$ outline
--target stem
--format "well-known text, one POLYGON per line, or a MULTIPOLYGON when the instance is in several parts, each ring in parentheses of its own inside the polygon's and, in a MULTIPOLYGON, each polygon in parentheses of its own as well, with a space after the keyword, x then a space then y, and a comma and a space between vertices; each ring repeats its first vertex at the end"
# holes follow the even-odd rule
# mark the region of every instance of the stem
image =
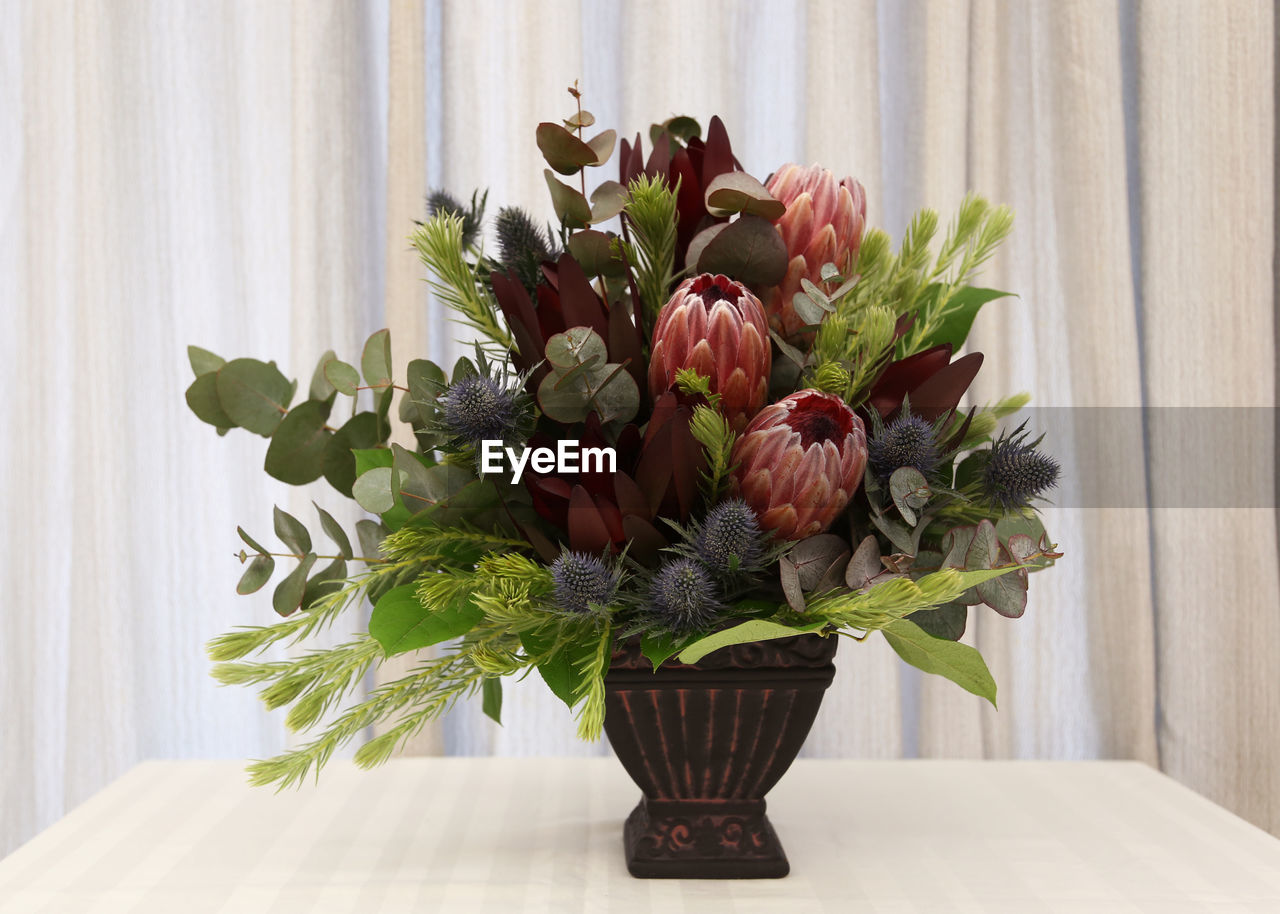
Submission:
MULTIPOLYGON (((250 554, 243 550, 241 552, 232 554, 243 563, 251 557, 269 556, 279 558, 291 558, 301 561, 307 556, 293 553, 282 553, 260 552, 250 554)), ((385 563, 389 560, 381 557, 375 558, 360 556, 353 556, 349 558, 343 555, 317 555, 316 560, 334 560, 341 559, 349 561, 360 561, 366 564, 380 564, 385 563)))

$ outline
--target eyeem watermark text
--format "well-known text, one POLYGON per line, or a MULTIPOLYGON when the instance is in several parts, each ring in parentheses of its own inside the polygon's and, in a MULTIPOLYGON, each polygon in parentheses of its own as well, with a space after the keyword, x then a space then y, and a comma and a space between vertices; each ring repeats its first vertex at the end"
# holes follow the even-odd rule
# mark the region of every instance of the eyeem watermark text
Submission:
POLYGON ((486 439, 481 442, 481 473, 486 474, 503 472, 503 458, 512 471, 512 483, 519 482, 526 468, 538 473, 612 473, 616 472, 616 450, 611 447, 580 447, 579 442, 570 440, 559 440, 555 449, 544 447, 518 449, 506 447, 501 440, 486 439))

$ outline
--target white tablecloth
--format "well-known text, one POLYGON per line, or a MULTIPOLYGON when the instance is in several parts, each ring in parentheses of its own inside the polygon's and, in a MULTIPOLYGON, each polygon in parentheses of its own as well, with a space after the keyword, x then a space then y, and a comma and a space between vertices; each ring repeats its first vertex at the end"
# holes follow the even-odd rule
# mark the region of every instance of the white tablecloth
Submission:
POLYGON ((783 880, 717 881, 635 880, 625 872, 620 826, 639 794, 614 759, 400 759, 373 773, 335 762, 322 774, 320 784, 281 794, 248 787, 237 762, 148 762, 138 767, 0 863, 0 912, 163 912, 169 914, 276 912, 682 912, 1037 912, 1280 912, 1280 842, 1140 763, 799 761, 769 797, 770 813, 793 867, 783 880))

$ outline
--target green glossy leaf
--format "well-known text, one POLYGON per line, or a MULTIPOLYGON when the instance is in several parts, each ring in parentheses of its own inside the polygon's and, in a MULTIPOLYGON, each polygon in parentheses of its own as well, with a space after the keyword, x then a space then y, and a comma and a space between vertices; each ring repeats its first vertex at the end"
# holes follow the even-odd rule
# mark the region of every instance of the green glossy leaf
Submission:
MULTIPOLYGON (((583 669, 595 650, 595 642, 588 637, 569 641, 558 648, 537 665, 539 673, 551 691, 569 707, 573 707, 581 696, 581 686, 584 680, 583 669)), ((551 648, 554 636, 543 631, 521 634, 521 640, 526 652, 531 655, 541 655, 551 648)))
POLYGON ((359 475, 352 486, 352 496, 360 506, 371 513, 381 515, 395 507, 396 502, 392 486, 393 482, 393 468, 389 466, 382 466, 373 468, 359 475))
POLYGON ((327 443, 324 457, 323 474, 327 481, 338 491, 347 497, 351 497, 353 483, 361 470, 354 452, 374 449, 380 443, 378 421, 374 413, 366 411, 356 414, 334 433, 327 443))
POLYGON ((318 558, 314 553, 308 553, 293 571, 280 582, 273 594, 273 608, 280 616, 288 616, 300 607, 304 598, 308 574, 318 558))
POLYGON ((549 122, 543 122, 536 127, 536 139, 538 147, 547 163, 557 172, 566 175, 576 174, 583 166, 595 164, 598 158, 597 151, 563 126, 549 122))
POLYGON ((694 663, 716 650, 730 645, 788 637, 815 632, 824 627, 825 622, 816 622, 798 627, 787 626, 766 619, 753 619, 708 635, 691 643, 680 651, 679 656, 680 661, 686 663, 694 663))
POLYGON ((677 637, 668 632, 650 629, 641 634, 641 652, 651 663, 655 671, 665 662, 682 649, 689 642, 687 637, 677 637))
POLYGON ((292 398, 293 384, 272 364, 250 359, 237 359, 223 365, 216 374, 216 387, 218 399, 224 411, 234 424, 265 437, 270 437, 279 426, 292 398))
POLYGON ((704 196, 706 208, 713 217, 724 217, 739 213, 746 213, 772 220, 780 218, 786 211, 785 204, 775 199, 759 181, 745 172, 731 171, 716 176, 707 187, 704 196))
POLYGON ((225 364, 225 360, 216 354, 197 346, 189 345, 187 351, 190 365, 196 377, 210 373, 215 372, 225 364))
POLYGON ((665 133, 669 138, 687 143, 692 138, 701 137, 702 133, 700 125, 694 118, 686 116, 676 116, 660 124, 652 124, 650 130, 650 138, 652 143, 656 145, 660 137, 665 133))
POLYGON ((327 362, 332 359, 337 359, 334 350, 328 350, 320 358, 309 385, 309 399, 322 401, 329 399, 336 389, 325 375, 325 367, 327 362))
POLYGON ((278 507, 274 507, 274 526, 276 534, 295 554, 303 554, 311 551, 312 545, 310 534, 304 525, 294 517, 278 507))
POLYGON ((323 474, 327 450, 333 434, 325 428, 332 402, 309 400, 298 405, 287 414, 272 437, 264 461, 264 469, 272 477, 293 485, 302 485, 316 480, 323 474))
POLYGON ((350 560, 355 556, 349 538, 339 522, 328 512, 313 502, 313 505, 317 510, 322 528, 326 534, 335 544, 344 558, 350 560))
POLYGON ((788 262, 787 249, 778 231, 771 222, 758 216, 744 215, 727 226, 707 243, 697 261, 698 271, 722 273, 748 285, 764 287, 777 284, 785 275, 788 262))
POLYGON ((187 389, 185 394, 186 402, 194 414, 202 421, 221 429, 227 429, 236 425, 223 409, 217 394, 216 373, 211 372, 199 376, 187 389))
POLYGON ((356 463, 357 475, 362 475, 369 470, 379 467, 391 467, 394 461, 394 451, 389 447, 374 447, 363 449, 356 449, 353 454, 356 463))
POLYGON ((980 653, 968 645, 931 636, 913 623, 904 619, 891 622, 882 629, 884 636, 896 653, 906 662, 925 672, 944 676, 968 691, 985 699, 996 707, 996 685, 980 653))
POLYGON ((906 619, 918 625, 925 633, 934 637, 957 642, 963 635, 967 624, 968 607, 959 603, 948 603, 937 607, 919 611, 909 614, 906 619))
POLYGON ((335 358, 324 363, 322 370, 327 381, 339 392, 347 396, 356 396, 360 380, 359 372, 352 366, 335 358))
POLYGON ((267 583, 274 571, 275 561, 271 555, 260 554, 254 557, 243 574, 236 588, 238 594, 245 595, 254 593, 267 583))
POLYGON ((483 713, 497 723, 501 724, 501 715, 503 696, 503 691, 501 679, 496 677, 488 677, 483 680, 482 687, 482 709, 483 713))
POLYGON ((469 594, 450 604, 439 607, 425 607, 417 597, 415 583, 392 588, 377 601, 370 619, 369 632, 382 645, 388 657, 436 644, 465 634, 483 619, 483 612, 471 603, 469 594))
POLYGON ((919 350, 946 343, 951 344, 954 350, 958 350, 965 342, 977 313, 988 302, 1011 295, 1011 293, 998 290, 966 286, 956 291, 946 305, 946 313, 938 327, 925 339, 919 344, 919 350))
POLYGON ((551 195, 553 208, 557 216, 564 225, 571 229, 585 228, 591 222, 591 210, 587 200, 578 190, 567 185, 555 178, 550 170, 545 170, 544 175, 551 195))
POLYGON ((376 388, 386 387, 392 384, 392 367, 390 333, 388 329, 380 329, 370 336, 363 349, 361 359, 361 370, 367 385, 376 388))

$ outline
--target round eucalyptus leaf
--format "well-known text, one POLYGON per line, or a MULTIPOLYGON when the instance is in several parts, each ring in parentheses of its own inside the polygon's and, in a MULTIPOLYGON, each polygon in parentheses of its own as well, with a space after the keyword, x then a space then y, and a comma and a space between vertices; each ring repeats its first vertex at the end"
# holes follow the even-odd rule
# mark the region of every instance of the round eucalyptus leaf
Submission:
POLYGON ((277 506, 273 508, 274 525, 275 531, 280 540, 296 554, 301 555, 311 551, 312 544, 309 532, 303 524, 294 517, 277 506))
POLYGON ((371 513, 380 515, 394 508, 395 500, 392 488, 393 476, 393 468, 389 466, 374 468, 359 476, 352 485, 352 495, 360 506, 371 513))
POLYGON ((187 404, 194 414, 202 421, 221 429, 233 427, 235 424, 223 409, 217 393, 216 372, 201 374, 188 388, 185 395, 187 404))
POLYGON ((359 385, 360 377, 356 369, 350 365, 337 359, 333 358, 324 363, 322 370, 327 381, 339 392, 347 396, 356 396, 359 385))
POLYGON ((236 588, 238 594, 247 595, 255 592, 267 583, 274 571, 275 561, 271 555, 260 554, 254 557, 247 567, 236 588))
POLYGON ((308 400, 296 407, 287 414, 272 437, 264 461, 264 469, 272 477, 293 485, 302 485, 313 481, 323 475, 326 453, 332 434, 325 426, 330 410, 330 404, 326 401, 308 400))
POLYGON ((706 188, 704 199, 708 212, 714 217, 723 217, 738 213, 745 213, 773 220, 780 218, 786 211, 785 205, 773 197, 759 181, 745 172, 739 171, 730 171, 715 177, 706 188))
POLYGON ((273 607, 279 615, 288 616, 298 609, 302 603, 306 588, 307 576, 318 557, 313 553, 308 553, 300 562, 297 567, 278 584, 273 594, 273 607))
POLYGON ((194 374, 198 377, 208 373, 215 372, 225 364, 225 360, 213 353, 200 347, 189 345, 187 349, 189 361, 194 374))
POLYGON ((586 198, 577 190, 556 179, 550 170, 545 170, 544 175, 551 195, 553 208, 557 216, 566 227, 573 229, 585 228, 590 222, 592 217, 591 209, 586 198))
POLYGON ((227 363, 216 373, 216 387, 218 399, 224 411, 234 424, 265 437, 270 437, 280 424, 292 397, 293 385, 273 364, 252 359, 242 358, 227 363))
MULTIPOLYGON (((622 211, 628 200, 628 191, 624 186, 615 181, 604 181, 591 193, 591 223, 600 223, 612 218, 622 211)), ((570 248, 572 251, 572 241, 579 236, 575 235, 570 240, 570 248)))
POLYGON ((616 131, 612 129, 607 129, 586 142, 595 157, 593 161, 585 164, 598 166, 605 164, 613 153, 616 142, 616 131))
POLYGON ((545 160, 553 169, 561 174, 568 175, 576 174, 584 166, 597 163, 597 151, 563 126, 548 122, 542 122, 536 127, 536 142, 545 160))
POLYGON ((332 359, 336 359, 336 355, 333 350, 328 350, 320 358, 312 377, 309 387, 309 399, 322 401, 328 399, 334 392, 336 388, 326 376, 324 371, 326 363, 332 359))
POLYGON ((590 111, 584 110, 575 114, 564 120, 565 126, 569 129, 573 129, 592 126, 596 120, 594 116, 590 111))
POLYGON ((579 365, 603 364, 607 357, 607 347, 603 339, 593 329, 583 326, 577 326, 552 336, 546 344, 545 353, 548 362, 556 368, 569 369, 579 365))
POLYGON ((381 442, 378 437, 379 423, 376 414, 365 411, 356 414, 335 432, 327 441, 322 472, 326 480, 338 491, 349 498, 352 494, 352 487, 357 477, 356 460, 352 450, 374 448, 381 442))
POLYGON ((721 273, 748 285, 759 287, 775 285, 784 277, 788 263, 787 249, 780 234, 770 221, 754 215, 743 215, 713 237, 704 247, 697 261, 698 269, 703 272, 721 273))
POLYGON ((354 555, 350 540, 340 524, 331 514, 313 502, 319 516, 322 528, 326 534, 337 546, 342 556, 346 559, 352 559, 354 555))
POLYGON ((383 328, 371 335, 363 348, 361 360, 361 370, 368 386, 376 388, 389 387, 392 383, 392 366, 390 336, 389 330, 383 328))

